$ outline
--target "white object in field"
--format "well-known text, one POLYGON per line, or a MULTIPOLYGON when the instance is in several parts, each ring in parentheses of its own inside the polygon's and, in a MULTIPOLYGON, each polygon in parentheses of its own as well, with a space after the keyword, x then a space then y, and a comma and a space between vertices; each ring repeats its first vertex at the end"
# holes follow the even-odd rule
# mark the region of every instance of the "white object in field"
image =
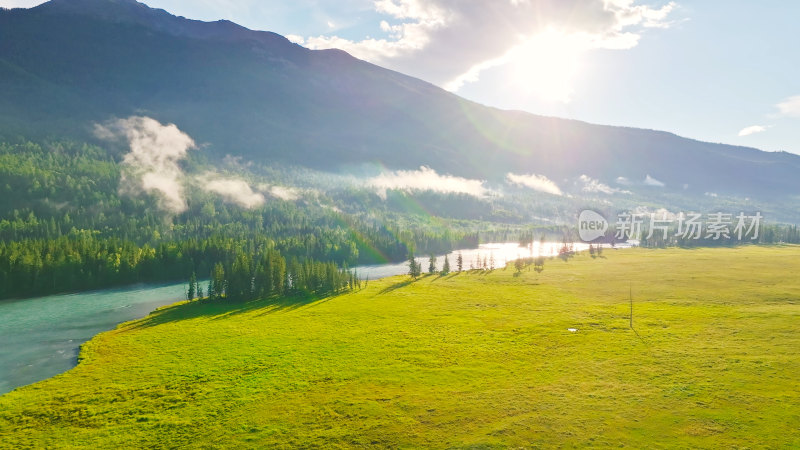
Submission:
POLYGON ((577 329, 573 328, 569 328, 568 331, 574 333, 578 331, 577 329))

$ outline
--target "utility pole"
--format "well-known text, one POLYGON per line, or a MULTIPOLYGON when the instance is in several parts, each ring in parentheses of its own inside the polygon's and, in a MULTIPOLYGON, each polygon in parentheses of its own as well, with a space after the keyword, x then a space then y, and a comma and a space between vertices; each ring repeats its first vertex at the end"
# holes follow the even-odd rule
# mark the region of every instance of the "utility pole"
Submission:
POLYGON ((632 282, 630 285, 630 291, 629 295, 630 303, 630 319, 629 317, 630 323, 630 328, 633 329, 633 309, 632 290, 632 282))

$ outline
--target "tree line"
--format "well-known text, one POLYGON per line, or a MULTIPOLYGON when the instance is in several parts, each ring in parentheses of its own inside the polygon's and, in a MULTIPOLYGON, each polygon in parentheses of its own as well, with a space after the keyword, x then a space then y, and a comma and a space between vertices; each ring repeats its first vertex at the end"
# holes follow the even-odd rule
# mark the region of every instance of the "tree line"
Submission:
MULTIPOLYGON (((120 195, 118 189, 121 172, 119 162, 121 155, 89 144, 64 141, 35 143, 21 139, 15 143, 0 142, 0 192, 6 193, 0 197, 0 299, 27 297, 110 287, 134 283, 186 280, 192 273, 207 275, 218 261, 229 269, 239 251, 256 256, 261 249, 275 249, 288 261, 331 263, 338 267, 403 261, 410 245, 437 252, 477 245, 478 233, 455 231, 418 222, 400 224, 400 218, 374 214, 344 213, 333 208, 274 199, 257 208, 245 209, 227 203, 218 197, 198 190, 188 198, 188 209, 181 214, 166 216, 157 210, 153 197, 120 195)), ((296 272, 291 285, 301 285, 308 280, 310 290, 318 291, 318 275, 296 272)), ((354 209, 340 204, 342 210, 354 209)))
POLYGON ((205 293, 194 271, 190 278, 186 297, 190 300, 198 298, 223 299, 230 301, 245 301, 282 295, 286 294, 324 296, 362 288, 362 282, 356 272, 342 268, 331 262, 323 262, 311 260, 300 261, 293 259, 288 262, 277 250, 267 249, 254 254, 239 252, 233 255, 231 263, 216 262, 210 272, 207 288, 205 293))
POLYGON ((338 292, 358 279, 332 261, 323 262, 310 258, 291 257, 288 262, 272 241, 264 236, 257 236, 244 240, 220 236, 176 242, 164 242, 152 247, 148 244, 138 246, 127 240, 98 238, 92 233, 84 231, 50 240, 27 240, 16 242, 0 242, 0 299, 45 295, 62 292, 73 292, 143 282, 155 282, 184 280, 192 273, 210 274, 218 265, 224 269, 225 295, 233 299, 270 295, 286 291, 322 294, 338 292), (248 285, 251 278, 253 286, 248 285))

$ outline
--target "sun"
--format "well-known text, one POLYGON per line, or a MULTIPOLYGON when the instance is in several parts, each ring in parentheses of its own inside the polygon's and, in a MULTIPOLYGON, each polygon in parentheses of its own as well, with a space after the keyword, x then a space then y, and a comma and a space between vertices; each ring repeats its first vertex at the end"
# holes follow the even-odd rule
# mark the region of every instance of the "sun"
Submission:
POLYGON ((587 43, 585 38, 579 34, 569 34, 554 29, 550 29, 527 39, 509 53, 509 63, 507 69, 514 82, 525 94, 537 97, 545 101, 567 103, 571 100, 576 80, 579 73, 581 59, 587 48, 587 43))

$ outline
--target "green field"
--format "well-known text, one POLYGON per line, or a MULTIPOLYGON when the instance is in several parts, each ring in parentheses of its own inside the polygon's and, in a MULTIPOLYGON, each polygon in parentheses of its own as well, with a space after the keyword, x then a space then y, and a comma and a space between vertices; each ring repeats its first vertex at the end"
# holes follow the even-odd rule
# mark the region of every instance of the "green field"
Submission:
POLYGON ((517 447, 588 446, 746 448, 800 448, 800 246, 727 249, 606 251, 602 259, 581 255, 569 261, 548 260, 544 272, 503 270, 424 277, 413 283, 405 276, 370 282, 361 292, 315 301, 261 301, 240 305, 200 302, 173 306, 94 338, 82 348, 82 363, 64 375, 0 396, 0 446, 12 448, 65 446, 95 448, 195 446, 199 447, 517 447), (633 290, 635 331, 629 328, 629 289, 633 290))

